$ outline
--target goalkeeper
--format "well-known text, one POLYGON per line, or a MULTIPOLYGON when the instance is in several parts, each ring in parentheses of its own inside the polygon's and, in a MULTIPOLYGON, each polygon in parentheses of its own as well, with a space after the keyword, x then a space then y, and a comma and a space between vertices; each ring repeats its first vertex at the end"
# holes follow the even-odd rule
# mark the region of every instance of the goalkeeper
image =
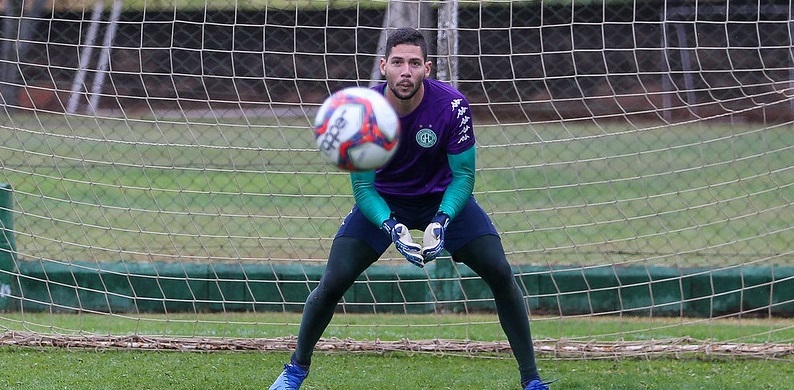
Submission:
POLYGON ((330 322, 338 303, 357 278, 393 244, 408 261, 420 267, 433 260, 445 249, 454 261, 466 264, 486 282, 493 294, 499 319, 518 364, 522 390, 543 390, 549 387, 539 379, 524 299, 515 279, 494 225, 472 196, 475 177, 475 141, 469 104, 461 93, 449 85, 429 78, 432 64, 427 58, 427 44, 420 32, 411 28, 400 28, 391 33, 387 41, 385 56, 380 61, 380 69, 387 82, 373 88, 386 97, 398 114, 402 130, 399 149, 387 165, 375 171, 351 173, 351 179, 355 204, 340 227, 331 247, 327 264, 318 286, 309 295, 304 307, 296 347, 291 359, 270 389, 298 389, 308 374, 314 347, 330 322), (413 241, 409 230, 424 230, 421 244, 413 241))

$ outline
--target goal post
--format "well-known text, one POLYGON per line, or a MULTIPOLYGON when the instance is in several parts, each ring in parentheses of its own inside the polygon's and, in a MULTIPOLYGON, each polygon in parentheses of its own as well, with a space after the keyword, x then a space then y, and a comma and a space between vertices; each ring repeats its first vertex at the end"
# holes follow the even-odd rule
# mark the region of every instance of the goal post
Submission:
MULTIPOLYGON (((436 77, 455 84, 471 102, 478 150, 475 196, 494 222, 528 307, 538 351, 550 358, 671 355, 715 351, 767 357, 791 354, 794 307, 794 115, 791 5, 773 0, 760 6, 611 1, 235 1, 43 1, 5 3, 0 60, 0 140, 0 228, 0 328, 3 344, 155 347, 288 349, 306 296, 318 284, 337 227, 354 204, 348 175, 322 163, 309 128, 322 101, 338 88, 379 82, 377 66, 388 30, 404 23, 419 27, 429 38, 436 77)), ((411 266, 391 247, 345 294, 323 343, 339 350, 400 350, 475 354, 505 351, 504 339, 478 339, 481 330, 499 327, 490 290, 470 269, 445 255, 423 269, 411 266)))
POLYGON ((13 218, 12 214, 13 204, 11 186, 7 183, 0 183, 0 311, 10 311, 19 309, 18 301, 14 299, 15 275, 19 272, 16 266, 16 261, 15 257, 16 249, 14 234, 13 218))

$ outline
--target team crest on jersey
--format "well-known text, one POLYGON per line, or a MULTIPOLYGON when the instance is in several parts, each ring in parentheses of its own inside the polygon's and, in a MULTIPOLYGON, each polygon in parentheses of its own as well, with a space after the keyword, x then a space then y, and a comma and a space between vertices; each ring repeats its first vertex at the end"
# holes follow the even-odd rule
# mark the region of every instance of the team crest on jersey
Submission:
POLYGON ((429 148, 435 145, 437 141, 437 136, 431 129, 427 128, 422 128, 416 135, 416 140, 418 144, 424 148, 429 148))

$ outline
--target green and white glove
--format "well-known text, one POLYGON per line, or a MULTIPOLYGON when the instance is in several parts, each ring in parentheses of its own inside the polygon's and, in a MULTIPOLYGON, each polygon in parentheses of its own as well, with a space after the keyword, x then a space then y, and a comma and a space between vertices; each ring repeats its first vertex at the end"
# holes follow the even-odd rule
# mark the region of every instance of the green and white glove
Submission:
POLYGON ((443 251, 445 243, 444 238, 445 234, 445 230, 449 223, 450 217, 444 213, 438 213, 432 219, 426 228, 423 235, 423 241, 422 254, 425 263, 433 260, 443 251))
POLYGON ((409 230, 405 225, 398 222, 393 217, 383 222, 382 228, 390 237, 398 251, 411 263, 421 268, 424 268, 424 258, 421 253, 422 247, 418 244, 413 242, 409 230))

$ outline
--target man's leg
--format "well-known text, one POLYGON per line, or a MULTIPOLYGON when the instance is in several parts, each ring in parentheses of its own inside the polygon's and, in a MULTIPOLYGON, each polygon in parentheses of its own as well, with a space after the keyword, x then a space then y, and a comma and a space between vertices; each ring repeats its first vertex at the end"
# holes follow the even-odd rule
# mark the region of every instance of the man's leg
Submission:
POLYGON ((314 348, 333 317, 337 305, 346 291, 350 288, 358 276, 379 258, 380 254, 376 252, 363 241, 355 238, 345 237, 337 237, 332 244, 327 264, 318 286, 310 293, 305 304, 299 331, 296 349, 292 357, 293 364, 297 364, 307 369, 310 364, 314 348))
POLYGON ((529 322, 524 299, 507 260, 499 237, 495 235, 484 235, 473 240, 452 254, 454 259, 467 265, 483 279, 490 288, 493 294, 500 323, 506 335, 514 355, 517 360, 521 377, 522 387, 534 379, 539 379, 530 330, 529 322))

